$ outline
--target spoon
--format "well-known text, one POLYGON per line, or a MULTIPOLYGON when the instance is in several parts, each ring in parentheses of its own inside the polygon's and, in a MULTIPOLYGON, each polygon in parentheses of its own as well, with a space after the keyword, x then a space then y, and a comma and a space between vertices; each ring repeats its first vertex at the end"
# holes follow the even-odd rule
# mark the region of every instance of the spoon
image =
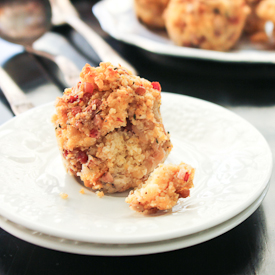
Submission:
POLYGON ((55 62, 61 71, 68 86, 74 86, 78 82, 79 76, 79 69, 67 58, 60 55, 53 55, 43 51, 35 50, 32 45, 37 39, 50 30, 51 26, 51 16, 52 16, 50 4, 48 0, 0 0, 0 37, 10 42, 23 45, 28 52, 47 58, 55 62))

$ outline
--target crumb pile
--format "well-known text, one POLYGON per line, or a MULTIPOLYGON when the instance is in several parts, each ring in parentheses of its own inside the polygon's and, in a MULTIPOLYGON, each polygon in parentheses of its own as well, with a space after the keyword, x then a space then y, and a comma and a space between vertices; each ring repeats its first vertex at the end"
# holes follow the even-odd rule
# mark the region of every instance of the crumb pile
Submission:
POLYGON ((170 164, 168 165, 160 164, 158 168, 152 173, 147 181, 139 186, 134 190, 130 192, 129 196, 126 198, 126 202, 130 204, 130 207, 134 210, 138 212, 143 212, 149 214, 156 212, 158 210, 167 210, 172 208, 177 202, 179 198, 184 198, 188 197, 190 193, 189 189, 193 187, 193 180, 195 171, 196 170, 189 165, 182 163, 179 165, 174 165, 170 164))
POLYGON ((100 67, 94 68, 87 64, 83 69, 80 75, 80 81, 75 87, 66 89, 62 97, 56 100, 56 112, 52 120, 55 126, 55 130, 58 143, 67 172, 72 175, 79 176, 84 182, 85 186, 106 193, 121 192, 136 186, 147 179, 150 174, 159 164, 164 162, 172 148, 169 135, 164 128, 160 112, 161 96, 161 88, 159 82, 151 82, 134 75, 122 67, 115 67, 109 63, 101 63, 100 67))

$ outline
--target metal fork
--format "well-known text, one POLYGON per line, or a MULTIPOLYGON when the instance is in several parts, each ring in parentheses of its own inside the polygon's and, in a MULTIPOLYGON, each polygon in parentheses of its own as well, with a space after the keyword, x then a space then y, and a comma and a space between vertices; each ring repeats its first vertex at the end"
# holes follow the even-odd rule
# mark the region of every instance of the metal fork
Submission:
POLYGON ((34 107, 34 105, 29 101, 24 93, 15 83, 7 73, 0 66, 0 86, 5 96, 9 103, 12 110, 15 115, 18 115, 34 107))
POLYGON ((55 26, 61 24, 65 22, 72 27, 83 36, 92 47, 98 55, 101 60, 105 62, 110 62, 116 65, 120 64, 130 70, 133 74, 137 74, 137 70, 124 59, 101 38, 94 30, 81 20, 76 10, 69 0, 50 0, 51 5, 52 9, 52 22, 55 26))

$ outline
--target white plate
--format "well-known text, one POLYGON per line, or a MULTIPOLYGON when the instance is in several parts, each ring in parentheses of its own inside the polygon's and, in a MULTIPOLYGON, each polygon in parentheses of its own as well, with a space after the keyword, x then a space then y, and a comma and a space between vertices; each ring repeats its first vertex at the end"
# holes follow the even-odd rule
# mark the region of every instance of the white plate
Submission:
POLYGON ((53 126, 49 120, 54 112, 53 103, 29 111, 11 120, 0 128, 0 214, 12 221, 31 229, 50 235, 79 241, 103 243, 141 243, 165 240, 196 233, 210 228, 224 222, 240 213, 253 203, 266 187, 272 171, 272 155, 265 139, 252 125, 233 113, 217 105, 201 100, 185 96, 166 93, 162 93, 162 113, 166 130, 170 131, 174 147, 167 161, 172 163, 187 162, 197 169, 190 198, 183 199, 170 211, 148 216, 132 211, 124 201, 127 193, 103 196, 100 200, 93 192, 87 190, 85 195, 79 193, 81 186, 75 178, 66 174, 57 148, 53 126), (62 191, 70 196, 65 200, 60 197, 62 191))
MULTIPOLYGON (((174 45, 165 32, 158 32, 149 30, 138 21, 134 12, 133 4, 133 0, 103 0, 94 5, 93 12, 99 21, 102 28, 105 31, 115 38, 154 53, 182 57, 190 57, 211 60, 232 62, 275 63, 275 51, 269 50, 265 46, 253 44, 244 39, 238 42, 235 48, 229 52, 222 52, 191 48, 185 47, 181 47, 174 45)), ((269 33, 269 28, 266 29, 269 33)))
POLYGON ((239 224, 247 218, 259 207, 267 192, 269 186, 267 186, 265 190, 255 202, 241 213, 229 220, 219 225, 204 231, 184 237, 159 242, 138 244, 109 244, 87 243, 58 238, 30 230, 22 226, 16 224, 0 216, 0 226, 9 233, 19 238, 34 244, 44 247, 60 251, 88 255, 115 256, 124 256, 139 255, 157 253, 170 251, 187 247, 201 243, 214 238, 228 231, 239 224))

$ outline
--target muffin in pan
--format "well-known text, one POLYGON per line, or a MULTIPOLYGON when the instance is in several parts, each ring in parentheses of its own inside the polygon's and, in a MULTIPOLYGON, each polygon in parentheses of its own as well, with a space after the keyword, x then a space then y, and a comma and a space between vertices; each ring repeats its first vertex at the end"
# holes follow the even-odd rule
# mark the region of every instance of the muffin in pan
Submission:
POLYGON ((170 209, 175 206, 179 198, 185 198, 189 196, 190 190, 193 186, 193 181, 194 177, 195 169, 184 163, 179 164, 181 165, 175 165, 171 164, 167 165, 161 164, 159 166, 150 176, 148 180, 144 183, 138 186, 135 190, 131 191, 127 198, 126 197, 126 202, 130 204, 130 208, 138 212, 142 212, 146 214, 156 213, 159 210, 166 210, 170 209))
POLYGON ((145 24, 149 27, 154 28, 165 28, 164 18, 163 17, 163 13, 168 4, 170 0, 134 0, 134 6, 137 17, 145 24))
POLYGON ((230 49, 235 45, 242 33, 246 19, 251 10, 244 0, 170 0, 164 15, 166 28, 169 36, 174 43, 180 46, 192 47, 197 48, 220 51, 226 51, 230 49))
POLYGON ((147 179, 149 175, 160 163, 164 162, 172 148, 169 135, 164 128, 160 112, 161 96, 161 88, 159 82, 151 82, 134 75, 122 67, 116 67, 108 63, 101 63, 100 67, 94 68, 87 64, 83 69, 80 75, 80 81, 75 87, 66 89, 62 97, 56 100, 56 113, 52 119, 55 126, 55 130, 58 143, 66 169, 72 175, 80 176, 86 186, 96 190, 100 190, 106 193, 121 192, 136 186, 141 182, 147 179))

